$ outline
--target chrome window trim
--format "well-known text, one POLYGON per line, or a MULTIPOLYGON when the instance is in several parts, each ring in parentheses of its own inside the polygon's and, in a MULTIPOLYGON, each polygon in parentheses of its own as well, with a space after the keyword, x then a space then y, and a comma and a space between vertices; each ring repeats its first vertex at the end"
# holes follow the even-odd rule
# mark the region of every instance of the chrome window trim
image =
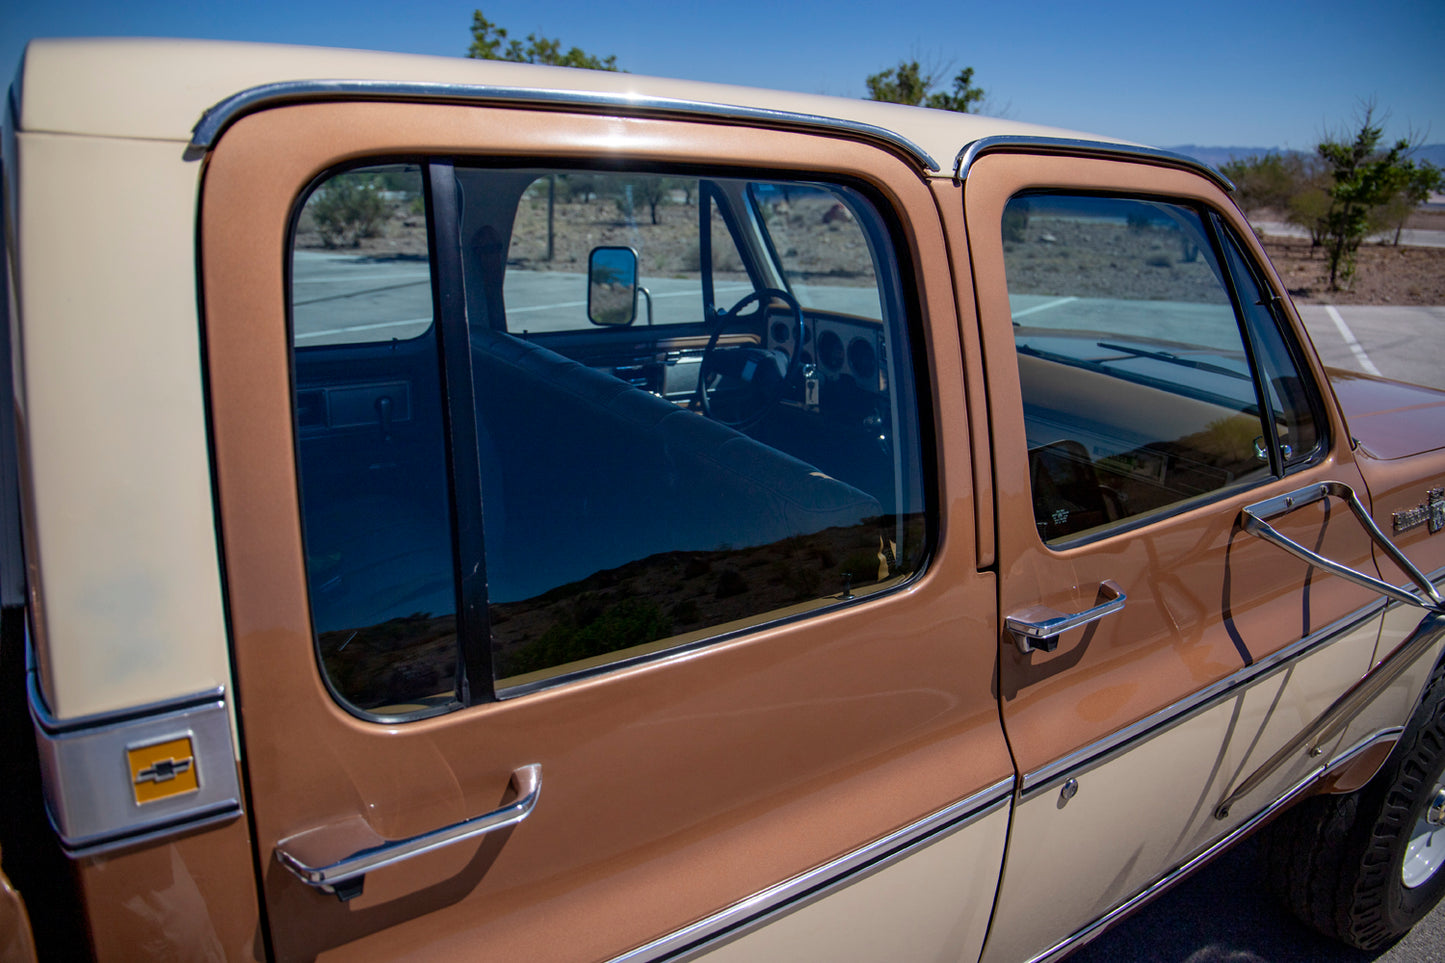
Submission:
POLYGON ((609 963, 638 963, 662 959, 683 960, 742 936, 784 914, 800 908, 902 859, 907 855, 961 829, 1009 805, 1014 793, 1015 778, 1011 775, 912 824, 820 866, 761 891, 699 921, 613 958, 609 963))
POLYGON ((1162 894, 1245 836, 1252 832, 1302 795, 1318 780, 1346 765, 1363 752, 1379 742, 1398 738, 1403 731, 1402 725, 1379 730, 1363 738, 1348 750, 1333 759, 1314 768, 1273 802, 1192 857, 1168 871, 1127 900, 1042 952, 1029 959, 1026 963, 1051 963, 1094 939, 1116 920, 1133 912, 1162 894))
POLYGON ((761 126, 775 126, 806 132, 840 133, 882 144, 902 153, 927 172, 938 173, 942 167, 919 145, 888 129, 858 121, 770 109, 622 93, 557 90, 423 82, 348 80, 304 80, 272 83, 237 92, 206 110, 194 127, 187 152, 203 152, 212 148, 225 128, 245 114, 285 104, 334 100, 406 101, 413 100, 566 108, 623 116, 667 116, 713 120, 740 121, 761 126))
MULTIPOLYGON (((1121 755, 1139 741, 1167 730, 1227 699, 1237 690, 1273 673, 1331 643, 1338 637, 1375 617, 1388 608, 1403 604, 1381 598, 1362 607, 1290 645, 1158 711, 1024 775, 1019 790, 1020 802, 1052 788, 1068 778, 1097 767, 1121 755)), ((1445 579, 1445 567, 1426 576, 1432 583, 1445 579)))
POLYGON ((1062 154, 1107 159, 1139 161, 1176 167, 1203 175, 1229 193, 1235 190, 1234 184, 1217 169, 1188 155, 1156 148, 1092 140, 1039 136, 992 135, 965 144, 954 160, 954 180, 960 183, 965 181, 974 162, 985 154, 1005 151, 1062 154))

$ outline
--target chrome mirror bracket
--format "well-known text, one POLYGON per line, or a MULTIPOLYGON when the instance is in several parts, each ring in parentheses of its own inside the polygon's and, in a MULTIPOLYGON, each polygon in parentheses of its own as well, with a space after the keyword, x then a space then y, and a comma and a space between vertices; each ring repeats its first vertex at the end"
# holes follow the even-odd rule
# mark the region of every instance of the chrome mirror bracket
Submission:
POLYGON ((1244 530, 1315 566, 1395 600, 1435 612, 1445 612, 1445 600, 1429 580, 1380 529, 1350 486, 1342 482, 1327 481, 1248 505, 1241 510, 1244 530), (1377 546, 1404 571, 1420 590, 1417 594, 1329 559, 1288 538, 1267 522, 1330 496, 1344 501, 1377 546))

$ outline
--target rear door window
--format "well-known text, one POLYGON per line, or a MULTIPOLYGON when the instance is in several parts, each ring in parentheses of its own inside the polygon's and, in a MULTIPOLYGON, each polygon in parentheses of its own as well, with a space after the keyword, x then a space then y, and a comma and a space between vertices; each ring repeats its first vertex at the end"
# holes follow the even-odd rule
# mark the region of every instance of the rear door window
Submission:
POLYGON ((310 596, 321 662, 337 698, 362 715, 405 718, 526 691, 860 600, 901 584, 921 568, 928 540, 921 436, 900 274, 883 215, 865 195, 844 185, 666 174, 455 166, 437 163, 342 172, 319 182, 300 211, 293 247, 292 309, 299 456, 310 596), (638 310, 631 324, 594 324, 587 312, 589 255, 595 248, 624 249, 637 258, 638 310), (383 201, 379 227, 329 243, 315 226, 330 197, 359 195, 383 201))

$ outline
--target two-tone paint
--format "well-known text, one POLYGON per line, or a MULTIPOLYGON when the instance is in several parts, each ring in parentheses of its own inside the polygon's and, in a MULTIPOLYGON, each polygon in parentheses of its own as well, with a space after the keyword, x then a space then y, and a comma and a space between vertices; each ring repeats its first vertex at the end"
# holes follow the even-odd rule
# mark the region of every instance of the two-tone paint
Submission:
MULTIPOLYGON (((1377 523, 1411 511, 1445 478, 1445 442, 1420 427, 1441 396, 1329 381, 1310 352, 1308 374, 1325 397, 1327 450, 1304 471, 1192 505, 1169 519, 1055 551, 1039 542, 1029 499, 1020 399, 998 228, 1007 198, 1031 187, 1145 193, 1216 211, 1284 294, 1220 178, 1185 158, 1016 123, 848 101, 523 66, 215 44, 73 42, 33 45, 11 106, 6 213, 14 296, 14 373, 35 669, 32 705, 42 746, 115 734, 111 756, 198 731, 175 714, 205 709, 207 746, 192 759, 203 775, 239 766, 239 783, 183 817, 66 832, 75 783, 64 761, 54 763, 52 815, 76 857, 76 880, 100 957, 158 940, 236 957, 385 959, 405 953, 607 959, 930 956, 1005 961, 1056 957, 1148 898, 1305 791, 1358 785, 1408 717, 1439 647, 1438 637, 1320 753, 1285 763, 1219 818, 1218 804, 1420 624, 1419 612, 1286 557, 1236 526, 1246 505, 1313 482, 1338 481, 1367 494, 1377 523), (917 289, 941 529, 927 572, 906 588, 854 606, 518 698, 402 725, 362 722, 331 700, 313 655, 296 489, 284 271, 287 231, 298 196, 322 171, 361 158, 458 156, 799 172, 864 181, 892 210, 917 289), (369 873, 365 892, 346 902, 299 879, 275 854, 306 833, 360 819, 378 838, 407 838, 507 805, 512 772, 540 764, 547 786, 523 823, 369 873), (1002 617, 1038 604, 1069 612, 1088 608, 1105 580, 1123 585, 1129 604, 1091 631, 1064 634, 1055 653, 1020 652, 1002 617)), ((1406 580, 1345 515, 1320 504, 1279 523, 1289 536, 1398 585, 1406 580)), ((1426 571, 1445 567, 1445 540, 1411 525, 1398 542, 1426 571)))

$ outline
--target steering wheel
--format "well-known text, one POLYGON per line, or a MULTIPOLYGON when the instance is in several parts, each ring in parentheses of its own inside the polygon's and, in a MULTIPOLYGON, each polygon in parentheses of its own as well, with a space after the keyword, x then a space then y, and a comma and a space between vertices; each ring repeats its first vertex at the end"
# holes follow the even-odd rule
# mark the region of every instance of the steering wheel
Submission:
POLYGON ((718 316, 718 321, 704 350, 700 366, 697 391, 698 403, 706 416, 727 426, 742 430, 755 424, 780 400, 798 368, 803 329, 803 316, 800 304, 791 294, 781 289, 763 288, 750 293, 718 316), (792 352, 751 345, 718 347, 720 336, 729 325, 741 321, 752 325, 761 315, 766 322, 766 306, 773 299, 784 301, 792 315, 792 352), (739 313, 754 302, 758 304, 758 311, 745 317, 739 313))

